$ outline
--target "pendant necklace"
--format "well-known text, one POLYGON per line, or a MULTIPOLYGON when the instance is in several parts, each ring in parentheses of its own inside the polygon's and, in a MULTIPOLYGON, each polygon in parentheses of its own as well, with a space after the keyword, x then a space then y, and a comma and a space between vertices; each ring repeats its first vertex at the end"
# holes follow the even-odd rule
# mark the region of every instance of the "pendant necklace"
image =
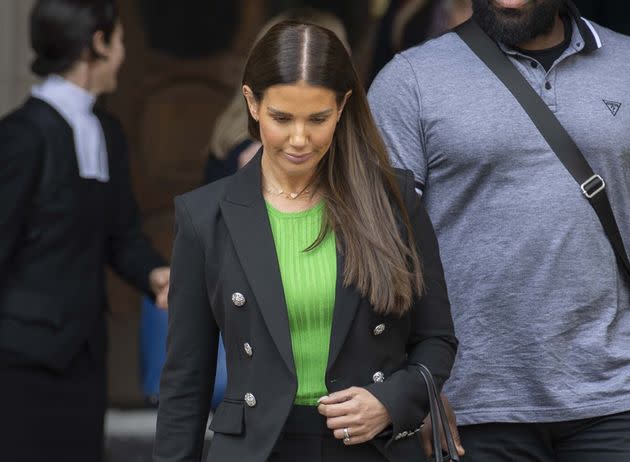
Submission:
MULTIPOLYGON (((308 194, 310 191, 311 182, 309 182, 303 189, 297 192, 286 192, 281 188, 273 187, 276 189, 273 189, 267 185, 263 185, 264 189, 269 193, 277 196, 281 196, 291 200, 295 200, 308 194)), ((267 176, 263 174, 263 176, 265 183, 269 183, 267 176)))

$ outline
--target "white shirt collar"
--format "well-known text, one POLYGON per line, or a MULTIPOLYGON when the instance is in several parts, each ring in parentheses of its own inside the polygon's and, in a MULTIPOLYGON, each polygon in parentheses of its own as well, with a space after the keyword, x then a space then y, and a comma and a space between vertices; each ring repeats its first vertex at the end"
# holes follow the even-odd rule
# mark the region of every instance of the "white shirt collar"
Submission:
POLYGON ((51 103, 57 108, 58 105, 61 112, 74 115, 81 114, 91 114, 96 100, 96 96, 79 86, 57 75, 51 75, 40 84, 33 87, 32 91, 32 95, 51 103))
POLYGON ((102 182, 107 182, 109 178, 107 149, 102 127, 98 119, 92 111, 95 102, 96 96, 79 86, 57 75, 51 75, 40 84, 36 85, 32 88, 31 95, 48 103, 60 113, 73 130, 75 148, 80 177, 88 179, 95 179, 102 182))

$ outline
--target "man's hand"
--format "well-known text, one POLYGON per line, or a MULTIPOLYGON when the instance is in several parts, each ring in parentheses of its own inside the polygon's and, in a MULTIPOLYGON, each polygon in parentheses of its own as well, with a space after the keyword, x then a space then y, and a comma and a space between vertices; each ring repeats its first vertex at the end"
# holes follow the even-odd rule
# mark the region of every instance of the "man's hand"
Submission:
POLYGON ((170 267, 159 267, 152 270, 149 277, 150 286, 155 296, 156 300, 155 304, 159 307, 165 309, 168 307, 168 293, 169 289, 170 267))
MULTIPOLYGON (((448 400, 444 394, 441 394, 441 398, 443 403, 450 429, 456 446, 457 452, 460 457, 464 456, 465 452, 460 440, 456 422, 456 416, 448 400)), ((420 435, 426 457, 430 457, 434 452, 432 440, 432 421, 429 414, 425 419, 420 435)), ((446 449, 447 445, 442 428, 440 428, 441 440, 442 447, 446 449)))
POLYGON ((391 422, 391 418, 387 410, 377 398, 364 388, 358 387, 351 387, 320 398, 318 408, 319 413, 327 418, 327 425, 337 439, 343 440, 345 445, 351 445, 363 443, 372 439, 386 428, 391 422))

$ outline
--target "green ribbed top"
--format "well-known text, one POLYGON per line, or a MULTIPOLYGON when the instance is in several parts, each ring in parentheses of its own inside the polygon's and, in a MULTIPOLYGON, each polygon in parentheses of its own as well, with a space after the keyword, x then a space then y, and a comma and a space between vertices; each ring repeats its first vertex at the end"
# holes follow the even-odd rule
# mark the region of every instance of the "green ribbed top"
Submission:
POLYGON ((336 247, 334 233, 330 232, 319 246, 308 252, 303 251, 314 242, 319 233, 324 211, 323 202, 306 211, 285 213, 274 208, 267 202, 267 208, 277 254, 287 307, 294 359, 298 382, 298 388, 295 400, 295 405, 317 405, 317 399, 328 393, 325 384, 325 375, 328 357, 335 297, 337 269, 336 260, 336 247))

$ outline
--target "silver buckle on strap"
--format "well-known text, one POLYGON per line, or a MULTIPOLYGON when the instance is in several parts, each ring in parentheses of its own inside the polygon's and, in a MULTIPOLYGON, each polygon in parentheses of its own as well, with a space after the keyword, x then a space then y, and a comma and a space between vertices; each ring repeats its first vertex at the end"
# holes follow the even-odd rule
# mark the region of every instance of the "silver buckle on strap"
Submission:
POLYGON ((605 183, 601 176, 596 173, 580 185, 582 192, 589 200, 605 188, 605 183))

